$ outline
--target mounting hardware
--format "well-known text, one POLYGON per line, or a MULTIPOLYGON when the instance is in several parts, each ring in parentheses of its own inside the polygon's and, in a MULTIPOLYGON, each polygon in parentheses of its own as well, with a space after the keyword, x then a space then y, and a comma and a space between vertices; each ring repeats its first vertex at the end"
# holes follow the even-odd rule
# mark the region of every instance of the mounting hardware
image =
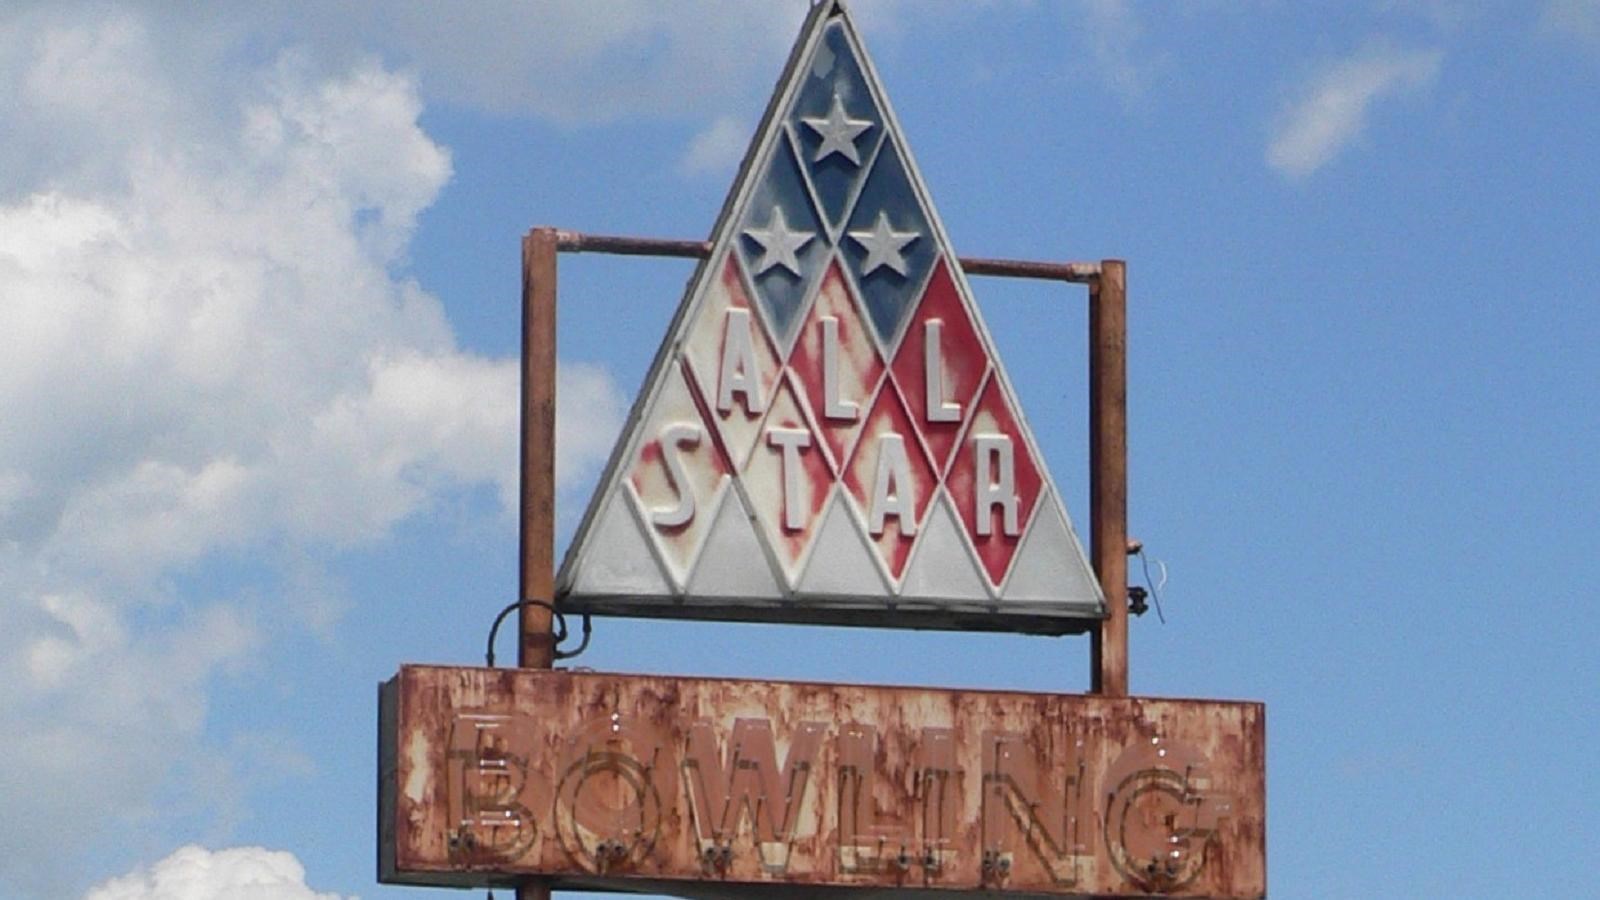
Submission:
POLYGON ((1011 867, 1011 860, 999 851, 995 850, 985 850, 980 865, 981 872, 984 878, 1004 878, 1009 874, 1011 867))
POLYGON ((1149 608, 1147 601, 1148 592, 1144 587, 1136 585, 1130 585, 1127 590, 1130 615, 1141 616, 1147 612, 1149 608))
POLYGON ((557 646, 553 653, 554 659, 558 661, 578 656, 588 648, 592 633, 590 613, 583 613, 583 627, 582 641, 578 647, 569 651, 560 650, 558 646, 568 638, 568 631, 564 614, 551 603, 541 600, 530 599, 509 604, 495 618, 489 632, 485 657, 486 663, 489 668, 495 667, 494 643, 499 629, 502 623, 510 613, 523 607, 534 606, 546 609, 551 612, 554 630, 547 638, 557 646))
POLYGON ((704 848, 701 854, 702 865, 709 872, 725 872, 731 860, 731 848, 727 846, 710 845, 704 848))

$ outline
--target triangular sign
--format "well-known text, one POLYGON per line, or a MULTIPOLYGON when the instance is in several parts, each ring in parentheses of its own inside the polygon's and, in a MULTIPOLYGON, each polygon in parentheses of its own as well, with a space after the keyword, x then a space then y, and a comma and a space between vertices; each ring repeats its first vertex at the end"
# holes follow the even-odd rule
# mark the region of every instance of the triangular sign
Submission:
POLYGON ((714 617, 790 622, 1071 631, 1102 615, 1103 599, 858 34, 842 4, 829 0, 811 12, 715 227, 711 254, 694 275, 562 567, 558 582, 564 608, 604 613, 714 617), (1014 594, 1007 587, 1023 547, 1029 585, 1014 594), (879 587, 863 596, 841 596, 842 583, 879 587), (644 541, 623 526, 637 523, 644 541))

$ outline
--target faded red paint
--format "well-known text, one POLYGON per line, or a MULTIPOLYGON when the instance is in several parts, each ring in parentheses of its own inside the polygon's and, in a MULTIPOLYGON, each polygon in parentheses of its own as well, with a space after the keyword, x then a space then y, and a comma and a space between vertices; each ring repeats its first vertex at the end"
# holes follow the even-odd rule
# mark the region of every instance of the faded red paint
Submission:
MULTIPOLYGON (((735 471, 731 461, 730 450, 726 443, 724 430, 719 423, 708 429, 712 447, 714 452, 711 458, 711 463, 717 474, 729 474, 735 471)), ((709 402, 694 378, 692 366, 684 361, 681 366, 696 411, 703 422, 713 422, 715 418, 711 415, 709 402)))
POLYGON ((1091 790, 1084 785, 1088 772, 1077 744, 1059 749, 1066 765, 1055 767, 1040 766, 1040 760, 1028 746, 1028 736, 1022 732, 987 731, 982 735, 984 810, 982 822, 982 848, 996 860, 1019 852, 1033 857, 1056 885, 1076 885, 1082 877, 1079 867, 1083 857, 1094 855, 1088 840, 1093 816, 1091 790), (1065 778, 1056 782, 1053 768, 1065 768, 1065 778))
POLYGON ((385 689, 380 735, 380 855, 383 881, 463 886, 502 883, 521 875, 553 876, 556 887, 651 890, 694 896, 701 881, 759 897, 764 886, 976 890, 1002 894, 1251 898, 1264 896, 1264 714, 1260 704, 692 679, 558 671, 406 667, 385 689))
POLYGON ((946 471, 962 425, 971 414, 972 402, 989 367, 989 357, 956 287, 945 260, 941 258, 936 265, 926 290, 896 353, 892 368, 893 375, 924 438, 937 468, 942 473, 946 471), (944 378, 941 396, 960 407, 960 417, 954 421, 932 421, 928 415, 925 371, 926 333, 930 321, 940 322, 940 357, 944 378))
POLYGON ((827 722, 801 722, 781 769, 778 764, 775 738, 769 718, 739 718, 735 720, 725 748, 718 734, 719 724, 705 718, 690 724, 682 764, 688 788, 697 839, 704 846, 721 846, 733 841, 748 824, 760 844, 793 841, 805 793, 809 791, 827 722))
POLYGON ((1039 462, 1035 460, 1008 400, 997 379, 991 378, 981 394, 946 481, 950 493, 969 539, 972 543, 992 584, 999 585, 1003 580, 1038 501, 1043 481, 1039 462), (979 513, 976 500, 977 434, 997 434, 1010 437, 1015 469, 1015 492, 1018 498, 1018 535, 1007 535, 1002 526, 1002 514, 993 507, 981 514, 990 518, 990 534, 978 534, 979 513))
POLYGON ((642 492, 645 488, 645 473, 653 467, 659 467, 663 465, 663 455, 660 440, 647 440, 641 444, 637 457, 637 462, 630 474, 630 479, 636 492, 642 492))
MULTIPOLYGON (((781 447, 773 445, 764 436, 751 454, 741 475, 751 503, 769 542, 779 553, 785 566, 793 571, 816 535, 823 509, 831 490, 833 478, 815 430, 802 412, 795 392, 791 374, 786 373, 781 380, 761 433, 765 436, 777 429, 803 431, 806 436, 806 446, 795 450, 797 472, 793 474, 796 497, 786 496, 787 463, 781 447), (797 504, 801 527, 792 530, 787 524, 788 505, 797 504)), ((721 564, 750 564, 754 561, 725 561, 721 564)))
POLYGON ((954 849, 959 826, 959 791, 953 729, 927 726, 917 730, 908 783, 893 783, 880 776, 882 745, 877 726, 855 722, 838 728, 837 751, 840 786, 839 821, 840 866, 842 870, 858 873, 905 873, 911 869, 913 856, 924 869, 938 869, 954 849))
POLYGON ((847 280, 836 259, 830 264, 789 359, 790 368, 797 378, 801 396, 822 433, 836 470, 842 469, 859 434, 885 369, 882 359, 847 280), (857 414, 853 419, 827 416, 825 384, 823 320, 829 316, 837 320, 839 400, 858 406, 857 414))
POLYGON ((664 390, 656 397, 641 426, 643 435, 627 475, 644 521, 657 541, 657 545, 674 570, 674 580, 682 579, 711 522, 707 513, 731 470, 714 428, 708 425, 690 380, 687 365, 675 365, 669 370, 664 390), (690 513, 686 519, 674 518, 686 512, 690 513))
MULTIPOLYGON (((844 475, 845 486, 857 506, 864 522, 870 522, 872 514, 873 492, 883 437, 896 434, 903 439, 909 465, 910 485, 895 485, 898 491, 910 491, 912 516, 919 532, 937 487, 937 477, 898 391, 892 381, 885 381, 871 410, 844 475)), ((917 535, 909 534, 901 517, 887 517, 883 532, 876 536, 868 534, 892 576, 898 580, 903 574, 917 535)))
POLYGON ((778 355, 759 313, 753 309, 736 258, 725 260, 720 276, 709 286, 703 301, 684 330, 678 359, 697 402, 697 411, 725 457, 742 465, 758 438, 758 429, 769 405, 781 370, 778 355), (725 386, 728 390, 728 407, 723 410, 717 405, 725 386), (743 338, 738 342, 734 348, 729 346, 730 337, 743 338))

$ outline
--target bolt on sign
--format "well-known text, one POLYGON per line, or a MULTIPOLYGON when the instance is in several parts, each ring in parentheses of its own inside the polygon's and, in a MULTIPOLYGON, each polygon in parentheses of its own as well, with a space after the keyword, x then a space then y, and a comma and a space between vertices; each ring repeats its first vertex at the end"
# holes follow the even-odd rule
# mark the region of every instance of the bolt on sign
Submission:
POLYGON ((498 885, 536 874, 559 888, 664 892, 693 897, 804 897, 837 888, 1017 896, 1168 896, 1238 898, 1264 897, 1264 719, 1261 704, 697 679, 540 670, 497 670, 407 666, 382 689, 380 720, 380 877, 383 881, 448 886, 498 885))
POLYGON ((848 15, 836 1, 813 8, 712 235, 712 252, 689 286, 558 576, 564 609, 605 613, 1065 632, 1082 630, 1103 613, 1104 600, 881 87, 848 15))

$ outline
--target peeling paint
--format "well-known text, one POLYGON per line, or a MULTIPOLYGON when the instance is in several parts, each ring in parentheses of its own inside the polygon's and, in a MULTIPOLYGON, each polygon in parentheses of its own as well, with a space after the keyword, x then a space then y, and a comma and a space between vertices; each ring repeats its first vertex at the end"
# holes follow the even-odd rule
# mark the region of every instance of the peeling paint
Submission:
POLYGON ((399 675, 396 727, 407 747, 387 792, 401 786, 389 881, 474 886, 523 875, 552 876, 554 884, 689 893, 708 880, 754 891, 805 886, 977 891, 1018 896, 1151 896, 1254 898, 1265 895, 1264 710, 1252 703, 723 680, 539 670, 501 670, 408 666, 399 675), (449 773, 435 779, 435 761, 449 758, 449 773))

